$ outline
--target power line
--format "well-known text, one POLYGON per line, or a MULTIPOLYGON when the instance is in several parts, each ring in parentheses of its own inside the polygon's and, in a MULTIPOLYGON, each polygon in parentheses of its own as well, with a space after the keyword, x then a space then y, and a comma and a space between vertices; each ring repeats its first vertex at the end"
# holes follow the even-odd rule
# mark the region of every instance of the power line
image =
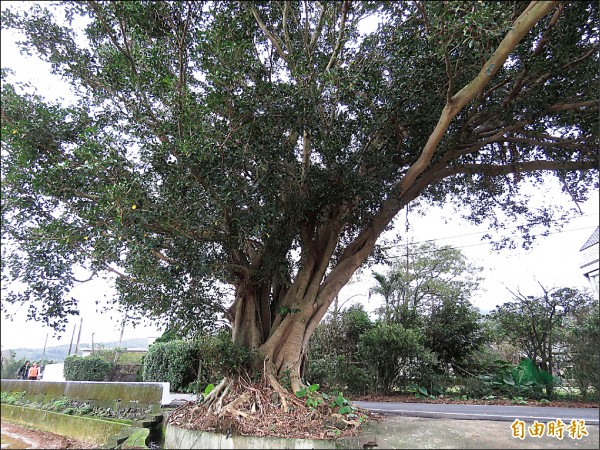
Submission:
MULTIPOLYGON (((478 235, 486 233, 486 231, 478 231, 480 232, 475 232, 445 237, 413 242, 408 243, 407 245, 417 245, 423 243, 434 242, 451 239, 470 236, 474 235, 478 235)), ((588 217, 597 216, 598 212, 593 214, 589 214, 578 216, 572 219, 558 220, 553 220, 550 222, 557 223, 566 223, 572 220, 588 217)), ((502 230, 509 230, 519 228, 528 225, 535 225, 540 223, 539 221, 537 222, 530 222, 526 224, 522 225, 517 225, 510 227, 506 227, 502 230)), ((394 248, 393 246, 380 247, 384 249, 389 249, 394 248)), ((592 227, 581 228, 583 229, 571 230, 576 231, 586 229, 592 227)), ((548 234, 556 234, 562 232, 560 231, 558 232, 553 232, 548 234)), ((535 236, 539 236, 542 234, 537 234, 535 236)))
MULTIPOLYGON (((491 245, 499 242, 493 241, 488 242, 481 242, 476 244, 472 244, 460 246, 447 246, 443 248, 431 250, 415 252, 411 255, 416 255, 439 252, 449 250, 456 250, 464 248, 479 246, 484 245, 491 245)), ((568 230, 563 230, 555 232, 548 233, 548 235, 552 235, 584 230, 593 229, 597 226, 589 226, 580 228, 568 230)), ((406 255, 400 255, 396 256, 390 256, 386 259, 398 259, 403 257, 406 255)), ((532 235, 532 237, 536 237, 543 236, 543 233, 538 233, 540 234, 532 235)), ((429 242, 433 242, 437 239, 431 239, 433 240, 421 241, 422 243, 429 242)), ((470 233, 472 234, 462 235, 460 236, 465 236, 473 234, 482 234, 480 233, 470 233)), ((438 240, 449 239, 447 238, 442 238, 438 240)), ((388 247, 390 249, 394 247, 388 247)))
MULTIPOLYGON (((431 239, 423 241, 417 242, 414 244, 420 243, 431 242, 450 239, 474 235, 481 234, 485 233, 485 231, 481 232, 477 232, 469 233, 453 236, 446 237, 435 239, 431 239)), ((509 230, 521 227, 525 225, 515 225, 515 226, 503 228, 503 230, 509 230)), ((569 220, 557 221, 559 220, 555 220, 551 222, 565 223, 569 222, 569 220)), ((590 217, 594 215, 599 215, 597 214, 588 214, 590 215, 580 216, 576 218, 590 217)), ((541 222, 531 222, 526 225, 537 225, 541 222)), ((555 234, 554 232, 549 234, 555 234)))

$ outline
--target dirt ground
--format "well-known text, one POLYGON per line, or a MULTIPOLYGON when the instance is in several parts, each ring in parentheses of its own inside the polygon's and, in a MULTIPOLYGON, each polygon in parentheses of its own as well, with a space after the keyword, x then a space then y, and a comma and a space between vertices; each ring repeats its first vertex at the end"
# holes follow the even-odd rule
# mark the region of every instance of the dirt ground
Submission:
POLYGON ((2 443, 2 449, 84 449, 97 448, 94 445, 48 432, 41 431, 26 427, 15 425, 4 421, 1 423, 2 443))

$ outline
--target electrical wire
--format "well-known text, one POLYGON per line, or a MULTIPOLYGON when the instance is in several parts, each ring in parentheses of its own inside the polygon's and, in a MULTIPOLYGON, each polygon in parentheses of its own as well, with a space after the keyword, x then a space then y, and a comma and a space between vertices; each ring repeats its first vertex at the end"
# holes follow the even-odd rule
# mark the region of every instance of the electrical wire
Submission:
MULTIPOLYGON (((483 242, 459 246, 446 246, 442 248, 424 251, 413 252, 412 255, 416 255, 440 252, 440 251, 455 250, 477 246, 497 244, 497 241, 490 241, 488 242, 483 242)), ((547 234, 541 233, 531 235, 531 237, 547 236, 591 229, 594 229, 598 226, 589 226, 581 228, 551 232, 547 234)), ((422 243, 434 242, 447 239, 479 234, 483 234, 485 232, 478 232, 476 233, 472 233, 437 239, 433 239, 411 243, 411 245, 416 245, 422 243)), ((405 255, 400 255, 396 256, 388 256, 387 259, 397 259, 405 257, 405 255)), ((392 249, 396 247, 389 246, 383 249, 392 249)), ((506 229, 516 228, 518 227, 512 227, 506 229)))

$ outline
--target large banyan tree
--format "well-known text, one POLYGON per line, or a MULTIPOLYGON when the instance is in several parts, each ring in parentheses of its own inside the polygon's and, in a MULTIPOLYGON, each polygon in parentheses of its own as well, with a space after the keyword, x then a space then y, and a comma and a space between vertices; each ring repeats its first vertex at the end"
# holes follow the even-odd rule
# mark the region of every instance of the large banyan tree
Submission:
POLYGON ((555 175, 572 198, 579 202, 598 186, 598 1, 482 2, 367 2, 341 1, 198 2, 85 1, 60 3, 54 8, 30 3, 28 11, 2 11, 2 27, 21 31, 23 49, 50 63, 53 72, 71 84, 74 102, 52 103, 2 69, 2 199, 3 275, 23 288, 4 293, 3 305, 26 304, 30 315, 60 329, 67 315, 78 309, 69 293, 83 268, 91 275, 113 274, 117 305, 174 323, 186 323, 221 312, 230 320, 234 341, 257 351, 255 365, 277 378, 289 373, 293 390, 301 388, 302 362, 311 334, 342 287, 376 250, 377 239, 412 200, 431 205, 451 202, 468 207, 471 220, 480 222, 521 215, 548 225, 552 217, 552 201, 533 211, 520 191, 534 188, 555 175), (231 286, 233 295, 223 295, 223 286, 231 286))

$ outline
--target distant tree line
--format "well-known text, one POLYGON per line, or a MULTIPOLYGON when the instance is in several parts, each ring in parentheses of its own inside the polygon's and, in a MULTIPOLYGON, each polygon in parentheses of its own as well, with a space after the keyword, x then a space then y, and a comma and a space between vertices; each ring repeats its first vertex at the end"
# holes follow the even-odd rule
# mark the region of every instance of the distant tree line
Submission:
POLYGON ((370 292, 383 298, 383 304, 377 311, 377 318, 373 321, 361 305, 354 305, 342 311, 335 308, 318 327, 310 347, 307 376, 311 383, 361 394, 373 393, 413 392, 419 395, 447 394, 474 397, 505 395, 511 397, 531 396, 552 398, 555 386, 569 384, 577 388, 582 395, 598 395, 598 365, 600 344, 598 340, 598 305, 588 293, 571 288, 546 289, 541 285, 542 295, 533 296, 511 291, 513 299, 499 306, 487 316, 482 316, 469 300, 478 287, 477 268, 469 263, 459 250, 426 244, 407 254, 403 261, 392 264, 386 273, 374 272, 375 287, 370 292))

